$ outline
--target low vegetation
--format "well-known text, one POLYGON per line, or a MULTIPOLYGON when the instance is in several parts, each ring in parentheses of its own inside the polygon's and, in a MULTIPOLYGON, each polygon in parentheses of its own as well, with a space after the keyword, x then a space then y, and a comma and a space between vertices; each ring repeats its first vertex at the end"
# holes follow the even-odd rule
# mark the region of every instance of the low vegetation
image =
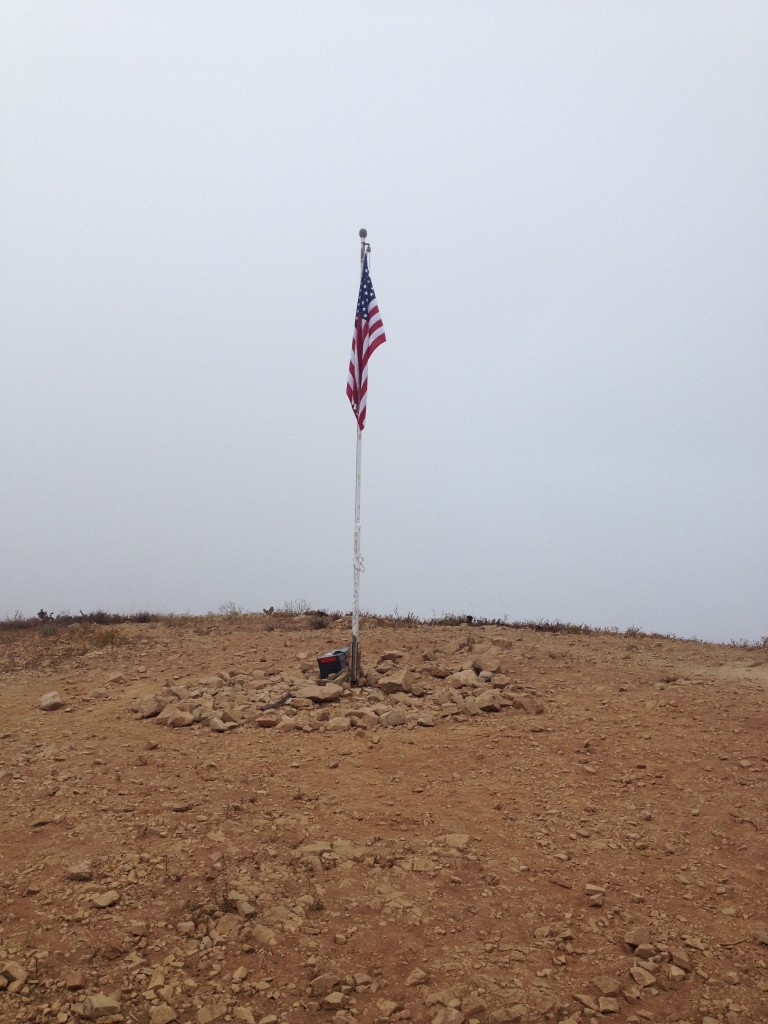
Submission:
MULTIPOLYGON (((199 629, 218 620, 244 619, 252 621, 267 630, 302 628, 321 630, 344 619, 351 619, 351 614, 338 609, 313 608, 305 599, 288 600, 279 609, 272 606, 259 613, 250 612, 234 602, 227 602, 219 606, 217 611, 199 615, 143 611, 124 613, 98 610, 73 614, 66 611, 54 614, 42 609, 35 616, 25 617, 19 612, 0 620, 0 635, 29 630, 38 630, 44 635, 54 636, 63 628, 75 625, 103 627, 113 627, 125 624, 146 624, 155 622, 181 626, 188 625, 199 629)), ((393 627, 440 626, 493 626, 544 633, 583 635, 620 635, 629 638, 686 639, 701 643, 698 637, 684 638, 671 634, 648 632, 634 625, 622 629, 618 627, 598 627, 555 620, 512 620, 452 612, 446 612, 438 616, 422 617, 413 612, 401 612, 396 605, 390 614, 363 612, 361 618, 362 623, 393 627)), ((730 646, 749 648, 768 648, 768 634, 754 642, 744 638, 730 640, 730 646)), ((117 630, 103 631, 93 647, 120 642, 117 630)))

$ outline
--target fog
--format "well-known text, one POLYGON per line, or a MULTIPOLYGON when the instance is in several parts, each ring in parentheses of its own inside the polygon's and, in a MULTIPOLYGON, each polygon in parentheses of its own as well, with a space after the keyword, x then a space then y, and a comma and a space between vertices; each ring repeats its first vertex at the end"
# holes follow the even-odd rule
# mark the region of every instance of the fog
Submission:
POLYGON ((204 612, 231 603, 252 611, 297 600, 328 610, 351 608, 356 424, 344 392, 359 278, 359 228, 367 227, 373 280, 388 339, 371 358, 362 473, 363 609, 377 612, 454 613, 635 628, 719 641, 768 635, 768 354, 768 192, 768 7, 760 2, 299 3, 295 2, 0 2, 0 335, 2 339, 0 616, 83 610, 204 612))

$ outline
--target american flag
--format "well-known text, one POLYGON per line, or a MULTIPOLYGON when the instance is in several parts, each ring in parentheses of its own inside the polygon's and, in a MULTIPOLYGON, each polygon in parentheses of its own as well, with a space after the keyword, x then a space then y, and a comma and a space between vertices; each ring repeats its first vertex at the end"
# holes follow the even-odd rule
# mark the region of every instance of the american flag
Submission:
POLYGON ((368 361, 374 350, 386 340, 381 317, 370 277, 367 256, 365 256, 363 264, 349 367, 346 392, 361 431, 364 427, 366 414, 367 394, 368 361))

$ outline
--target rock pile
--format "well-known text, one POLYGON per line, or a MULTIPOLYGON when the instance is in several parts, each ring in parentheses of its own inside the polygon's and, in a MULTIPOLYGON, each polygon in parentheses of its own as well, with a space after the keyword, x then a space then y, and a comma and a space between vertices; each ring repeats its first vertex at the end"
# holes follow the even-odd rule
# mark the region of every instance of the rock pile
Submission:
POLYGON ((159 693, 132 701, 131 710, 138 717, 172 728, 202 726, 220 734, 247 725, 284 732, 299 731, 343 732, 349 730, 366 731, 390 727, 432 727, 446 720, 464 721, 473 716, 512 710, 535 716, 544 712, 544 703, 530 688, 520 685, 501 672, 500 652, 492 648, 452 665, 429 660, 418 670, 403 664, 403 651, 386 651, 379 659, 375 669, 366 673, 360 687, 351 687, 347 681, 318 684, 314 679, 314 664, 304 658, 303 671, 265 678, 227 669, 201 678, 196 685, 167 684, 159 693))

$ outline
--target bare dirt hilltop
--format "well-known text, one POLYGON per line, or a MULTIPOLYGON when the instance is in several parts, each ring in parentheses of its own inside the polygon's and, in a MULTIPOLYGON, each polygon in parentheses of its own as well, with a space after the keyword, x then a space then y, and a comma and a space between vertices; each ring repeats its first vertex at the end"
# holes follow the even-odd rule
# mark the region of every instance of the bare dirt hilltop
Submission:
POLYGON ((0 857, 0 1021, 45 1024, 91 1021, 167 1024, 415 1021, 436 1024, 612 1021, 756 1024, 768 1020, 768 650, 636 636, 471 625, 365 624, 362 637, 368 686, 317 685, 317 655, 348 640, 348 621, 324 622, 287 615, 175 620, 101 627, 86 623, 0 635, 0 857))

